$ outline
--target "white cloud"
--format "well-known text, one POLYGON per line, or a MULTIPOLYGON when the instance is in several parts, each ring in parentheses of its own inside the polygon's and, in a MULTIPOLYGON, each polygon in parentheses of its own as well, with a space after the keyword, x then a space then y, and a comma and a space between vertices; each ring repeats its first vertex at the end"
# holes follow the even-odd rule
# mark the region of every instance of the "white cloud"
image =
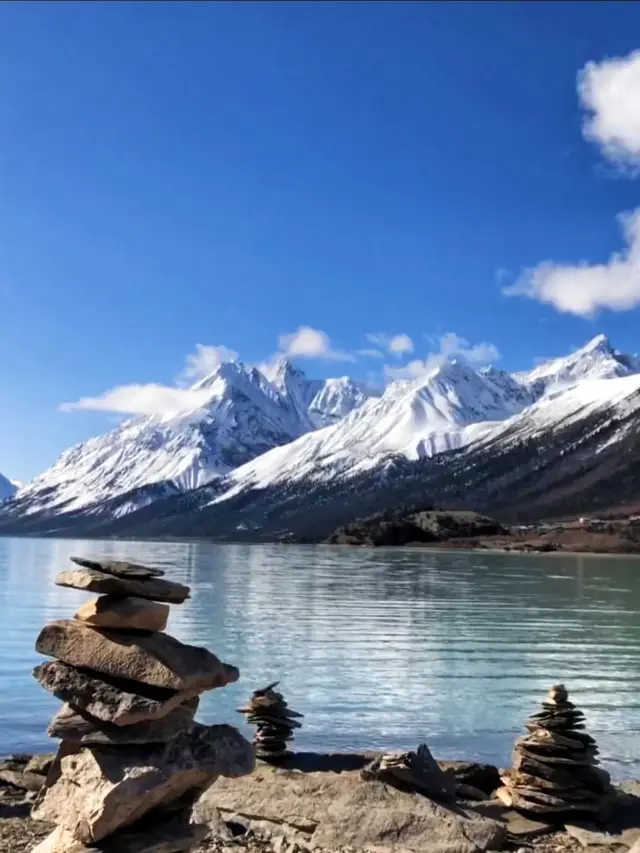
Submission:
POLYGON ((384 358, 384 353, 377 349, 371 348, 365 348, 356 351, 356 355, 363 357, 370 358, 374 358, 379 359, 384 358))
POLYGON ((627 56, 587 63, 578 75, 578 93, 581 103, 587 114, 583 124, 583 133, 585 138, 599 145, 604 155, 616 164, 634 169, 640 168, 640 50, 635 50, 627 56))
POLYGON ((151 383, 149 384, 134 384, 118 386, 96 397, 85 397, 75 402, 60 405, 60 411, 67 412, 81 410, 87 410, 124 413, 123 414, 152 416, 157 415, 178 414, 199 408, 206 402, 208 391, 178 388, 151 383))
POLYGON ((290 334, 284 334, 279 337, 279 346, 284 355, 295 358, 313 358, 337 361, 354 361, 355 357, 351 353, 333 348, 329 336, 324 332, 308 326, 300 326, 296 331, 290 334))
POLYGON ((419 378, 428 374, 449 359, 456 357, 460 357, 473 364, 486 364, 500 359, 500 353, 495 345, 487 342, 482 342, 472 345, 464 338, 450 331, 438 338, 438 351, 429 353, 424 360, 416 359, 402 366, 385 366, 385 374, 388 379, 410 379, 419 378))
POLYGON ((181 379, 188 380, 195 382, 210 374, 223 363, 238 359, 238 353, 230 349, 223 345, 207 345, 197 344, 194 352, 188 355, 185 361, 185 367, 181 374, 181 379))
POLYGON ((400 334, 395 336, 389 341, 388 348, 391 353, 399 356, 413 351, 414 347, 412 339, 406 334, 400 334))
MULTIPOLYGON (((84 397, 75 402, 62 404, 58 409, 65 412, 84 410, 111 412, 129 415, 159 416, 184 413, 198 409, 207 402, 211 392, 206 389, 197 389, 164 385, 155 383, 131 384, 118 386, 95 397, 84 397)), ((222 345, 218 346, 197 344, 194 352, 188 355, 185 360, 185 366, 178 379, 180 383, 198 381, 213 372, 220 364, 237 358, 236 352, 222 345)))
POLYGON ((483 364, 490 363, 499 359, 500 354, 497 348, 494 344, 486 342, 482 342, 472 345, 464 338, 450 331, 439 338, 440 349, 440 353, 447 357, 461 356, 468 361, 472 363, 483 364))
POLYGON ((392 355, 399 356, 412 352, 414 348, 414 344, 410 336, 404 333, 393 335, 383 332, 377 333, 370 333, 366 335, 367 340, 376 346, 382 348, 392 355))
POLYGON ((558 311, 588 318, 595 316, 599 310, 607 308, 618 312, 630 310, 640 305, 640 207, 636 211, 619 216, 627 246, 623 251, 612 254, 608 262, 599 264, 559 264, 547 262, 522 272, 515 284, 503 290, 504 295, 522 295, 552 306, 558 311))

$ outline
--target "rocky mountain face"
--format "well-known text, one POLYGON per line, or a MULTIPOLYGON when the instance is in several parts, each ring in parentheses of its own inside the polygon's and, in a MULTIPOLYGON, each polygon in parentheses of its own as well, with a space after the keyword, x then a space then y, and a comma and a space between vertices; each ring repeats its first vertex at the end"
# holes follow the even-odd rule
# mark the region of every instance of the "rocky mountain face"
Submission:
POLYGON ((352 519, 400 506, 432 505, 492 512, 505 520, 576 511, 640 498, 635 480, 626 473, 635 465, 640 393, 640 365, 635 357, 618 353, 601 335, 565 359, 555 359, 527 373, 510 374, 492 367, 475 370, 463 360, 444 361, 418 380, 392 382, 377 399, 349 379, 328 380, 320 387, 283 361, 267 376, 238 365, 224 365, 224 376, 211 379, 211 389, 225 386, 225 393, 212 394, 210 406, 187 423, 171 419, 165 424, 130 422, 95 442, 100 449, 110 445, 114 454, 106 468, 112 472, 111 488, 104 488, 104 466, 90 465, 90 442, 64 455, 58 466, 29 485, 5 505, 0 530, 161 535, 199 535, 225 539, 322 538, 352 519), (171 436, 156 432, 156 444, 134 460, 129 458, 145 444, 135 439, 124 452, 120 441, 127 429, 148 433, 169 427, 171 436), (90 483, 93 498, 59 503, 60 495, 86 490, 90 483), (96 477, 95 485, 82 467, 83 460, 96 477), (122 480, 130 461, 136 475, 122 480), (241 375, 229 390, 226 375, 241 375), (152 479, 142 460, 154 471, 152 479))

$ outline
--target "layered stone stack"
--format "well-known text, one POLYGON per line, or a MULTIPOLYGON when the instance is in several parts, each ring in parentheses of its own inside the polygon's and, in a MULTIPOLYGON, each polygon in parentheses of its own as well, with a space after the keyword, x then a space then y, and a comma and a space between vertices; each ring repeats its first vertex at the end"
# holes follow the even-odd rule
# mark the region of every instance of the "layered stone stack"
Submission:
POLYGON ((59 574, 55 584, 101 594, 98 598, 82 606, 72 619, 57 620, 41 630, 35 650, 55 660, 35 667, 34 675, 40 684, 65 703, 50 724, 48 734, 63 741, 32 811, 33 818, 58 824, 56 830, 32 853, 81 853, 88 850, 118 853, 172 853, 189 850, 201 840, 205 830, 189 823, 192 801, 219 776, 240 776, 252 771, 255 761, 253 748, 235 728, 226 725, 206 726, 193 722, 201 693, 237 680, 239 672, 204 648, 186 645, 165 633, 170 603, 180 604, 189 597, 189 587, 163 579, 163 572, 131 563, 72 558, 79 568, 59 574))
POLYGON ((583 713, 570 701, 565 685, 554 685, 542 704, 542 711, 533 715, 526 724, 529 734, 517 740, 515 745, 513 773, 502 778, 504 785, 495 794, 507 805, 523 811, 544 814, 571 812, 598 813, 612 790, 608 773, 598 767, 598 749, 595 741, 585 730, 583 713))
POLYGON ((447 801, 455 801, 456 779, 452 772, 444 772, 433 757, 426 744, 421 744, 416 751, 387 753, 375 759, 361 771, 361 778, 366 781, 380 781, 406 791, 417 792, 431 798, 447 801))
POLYGON ((303 715, 289 709, 281 693, 274 690, 280 682, 275 682, 262 689, 254 692, 247 706, 237 710, 241 713, 245 714, 248 722, 257 725, 257 732, 253 741, 256 748, 256 755, 263 760, 280 759, 291 755, 286 744, 293 739, 293 730, 302 726, 299 720, 303 715))

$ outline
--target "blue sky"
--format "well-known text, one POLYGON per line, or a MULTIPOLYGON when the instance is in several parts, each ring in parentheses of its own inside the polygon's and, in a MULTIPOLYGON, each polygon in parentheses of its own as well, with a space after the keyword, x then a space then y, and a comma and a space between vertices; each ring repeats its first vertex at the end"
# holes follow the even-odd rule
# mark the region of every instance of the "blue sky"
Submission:
POLYGON ((382 375, 385 365, 415 364, 442 346, 513 369, 529 367, 536 358, 562 354, 602 331, 621 349, 640 351, 640 217, 625 220, 630 251, 609 263, 612 253, 627 250, 618 215, 639 207, 640 102, 640 5, 633 3, 444 2, 22 3, 0 4, 0 299, 2 305, 0 471, 25 480, 49 466, 63 449, 107 428, 128 408, 126 386, 175 385, 191 352, 191 376, 229 351, 258 364, 280 349, 293 350, 310 375, 382 375), (62 405, 121 389, 116 412, 60 409, 62 405), (385 358, 362 353, 377 348, 385 358))

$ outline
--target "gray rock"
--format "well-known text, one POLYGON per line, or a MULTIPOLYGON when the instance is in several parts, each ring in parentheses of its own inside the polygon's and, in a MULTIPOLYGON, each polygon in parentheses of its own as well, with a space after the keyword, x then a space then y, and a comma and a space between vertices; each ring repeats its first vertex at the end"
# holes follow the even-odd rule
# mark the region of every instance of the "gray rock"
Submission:
POLYGON ((35 754, 30 758, 25 767, 25 771, 30 773, 39 774, 46 776, 56 756, 52 753, 49 754, 35 754))
POLYGON ((45 776, 41 774, 36 774, 31 772, 0 769, 0 782, 7 784, 24 791, 38 791, 42 788, 45 781, 45 776))
POLYGON ((131 596, 169 603, 182 603, 190 596, 189 588, 180 584, 162 579, 148 578, 127 578, 89 569, 81 569, 59 573, 55 580, 56 585, 101 594, 110 594, 122 596, 131 596))
POLYGON ((568 834, 575 839, 584 847, 610 848, 616 850, 623 846, 630 849, 640 838, 640 827, 628 828, 616 834, 601 830, 596 824, 581 823, 567 823, 565 827, 568 834))
POLYGON ((63 742, 55 762, 32 812, 33 819, 52 822, 66 829, 83 844, 95 843, 136 822, 155 809, 177 801, 188 792, 207 789, 220 775, 234 777, 250 773, 255 765, 254 749, 233 727, 225 725, 207 727, 196 723, 189 733, 159 747, 133 747, 125 748, 95 747, 88 749, 63 742))
POLYGON ((75 620, 59 620, 44 627, 36 640, 36 652, 56 658, 76 668, 85 668, 113 677, 176 691, 195 690, 199 692, 223 686, 238 679, 238 670, 223 663, 207 649, 184 644, 167 634, 158 632, 134 633, 93 628, 75 620))
POLYGON ((206 827, 186 823, 177 819, 163 820, 156 818, 151 825, 145 820, 130 831, 120 832, 88 847, 76 840, 70 832, 63 827, 57 827, 32 853, 182 853, 190 850, 203 840, 207 833, 206 827))
POLYGON ((178 691, 166 690, 143 685, 121 679, 111 679, 107 676, 100 677, 97 673, 81 671, 58 660, 34 667, 33 675, 41 685, 63 702, 71 703, 79 710, 99 720, 119 726, 129 726, 148 720, 160 719, 199 693, 199 690, 178 691))
POLYGON ((221 779, 201 797, 195 808, 194 817, 199 821, 214 811, 212 834, 221 814, 225 821, 232 821, 265 834, 273 839, 284 837, 288 843, 298 843, 307 848, 376 850, 380 853, 398 853, 413 850, 427 850, 431 853, 469 853, 500 848, 507 840, 505 824, 483 817, 469 808, 448 808, 420 795, 405 792, 376 781, 361 780, 359 771, 336 773, 290 771, 259 765, 253 774, 242 779, 221 779))
POLYGON ((129 726, 120 726, 104 722, 65 704, 51 721, 47 733, 49 737, 89 745, 129 745, 167 742, 172 738, 189 730, 193 723, 193 719, 199 703, 199 698, 193 698, 158 720, 149 720, 129 726))
POLYGON ((126 578, 155 578, 165 576, 165 571, 124 561, 101 560, 84 558, 72 556, 71 561, 84 568, 126 578))

